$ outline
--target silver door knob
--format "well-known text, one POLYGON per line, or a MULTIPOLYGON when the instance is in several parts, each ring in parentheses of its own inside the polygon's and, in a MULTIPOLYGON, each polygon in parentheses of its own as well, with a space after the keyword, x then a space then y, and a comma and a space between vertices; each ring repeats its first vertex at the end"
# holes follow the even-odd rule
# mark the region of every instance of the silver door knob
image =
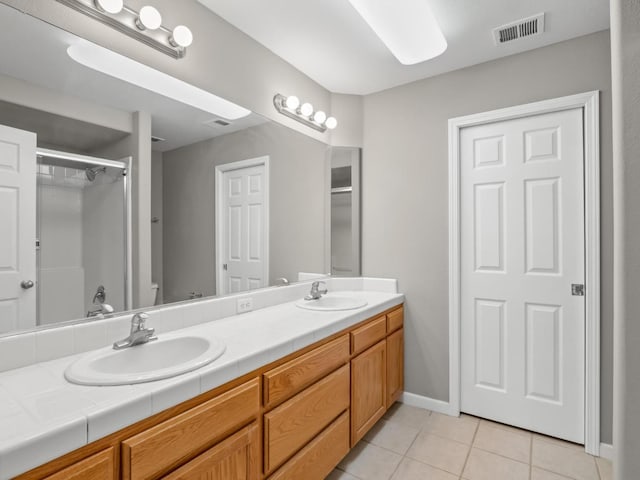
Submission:
POLYGON ((21 287, 26 290, 31 288, 34 286, 34 282, 31 280, 26 280, 21 282, 21 287))

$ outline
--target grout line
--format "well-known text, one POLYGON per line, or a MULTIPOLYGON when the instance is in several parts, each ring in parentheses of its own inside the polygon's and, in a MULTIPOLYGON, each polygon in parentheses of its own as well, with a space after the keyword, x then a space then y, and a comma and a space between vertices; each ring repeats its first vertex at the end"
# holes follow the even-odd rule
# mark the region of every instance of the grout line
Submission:
POLYGON ((529 439, 530 445, 529 452, 530 450, 529 463, 529 479, 531 480, 532 479, 533 457, 533 434, 530 433, 530 437, 529 439))
POLYGON ((476 425, 476 426, 472 440, 463 465, 461 471, 460 478, 462 478, 462 474, 463 475, 467 465, 471 452, 474 447, 475 440, 479 429, 480 424, 479 420, 476 425))

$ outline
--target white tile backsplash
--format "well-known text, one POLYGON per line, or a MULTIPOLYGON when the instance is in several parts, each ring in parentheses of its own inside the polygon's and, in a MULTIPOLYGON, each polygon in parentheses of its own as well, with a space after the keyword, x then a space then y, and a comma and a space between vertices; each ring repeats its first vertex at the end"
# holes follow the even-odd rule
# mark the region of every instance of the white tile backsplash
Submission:
POLYGON ((36 332, 35 346, 36 352, 36 362, 42 362, 66 356, 74 353, 74 330, 73 326, 65 326, 67 327, 53 328, 36 332))
POLYGON ((36 348, 35 333, 25 333, 27 334, 16 335, 3 338, 0 338, 0 371, 7 371, 36 363, 36 348))

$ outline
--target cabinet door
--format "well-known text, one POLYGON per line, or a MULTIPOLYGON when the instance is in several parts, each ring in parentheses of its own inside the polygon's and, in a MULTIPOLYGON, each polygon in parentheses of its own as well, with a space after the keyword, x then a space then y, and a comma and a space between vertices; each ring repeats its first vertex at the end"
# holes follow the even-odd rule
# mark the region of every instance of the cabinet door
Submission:
POLYGON ((387 409, 399 398, 403 391, 404 387, 404 341, 403 328, 388 336, 386 341, 387 343, 387 400, 386 407, 387 409))
POLYGON ((260 476, 260 468, 259 457, 260 441, 259 428, 255 422, 237 433, 219 443, 202 454, 165 477, 162 477, 166 480, 257 480, 260 476))
POLYGON ((114 480, 114 449, 111 447, 70 466, 57 473, 47 477, 43 480, 114 480))
POLYGON ((351 363, 351 444, 352 448, 382 416, 386 410, 386 379, 387 373, 386 350, 386 338, 353 359, 351 363))

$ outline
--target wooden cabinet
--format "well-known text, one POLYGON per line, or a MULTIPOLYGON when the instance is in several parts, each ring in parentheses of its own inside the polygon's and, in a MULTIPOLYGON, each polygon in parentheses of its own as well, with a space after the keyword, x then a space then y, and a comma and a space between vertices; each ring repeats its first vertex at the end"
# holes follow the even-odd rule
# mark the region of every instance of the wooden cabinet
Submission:
POLYGON ((367 432, 386 412, 387 396, 386 380, 387 372, 387 355, 386 340, 383 339, 372 347, 351 360, 351 446, 355 445, 367 432))
POLYGON ((216 445, 183 466, 163 478, 165 480, 257 480, 261 477, 259 452, 260 448, 259 426, 255 422, 230 437, 216 445))
POLYGON ((102 451, 76 463, 52 475, 45 477, 45 480, 114 480, 115 476, 114 448, 108 448, 102 451))
POLYGON ((258 379, 254 379, 179 415, 176 416, 122 442, 122 472, 124 480, 138 480, 156 478, 170 471, 240 428, 258 415, 260 406, 259 383, 258 379))
POLYGON ((324 341, 270 364, 203 395, 151 417, 17 477, 16 480, 185 480, 315 480, 323 480, 348 452, 384 414, 403 392, 403 310, 401 305, 339 333, 324 341))
POLYGON ((390 408, 393 403, 399 399, 404 389, 404 331, 402 328, 389 335, 386 340, 387 344, 387 394, 386 409, 390 408))
POLYGON ((347 364, 270 412, 264 415, 264 465, 265 473, 271 472, 308 443, 328 425, 343 412, 349 408, 350 392, 349 364, 347 364))
POLYGON ((326 478, 340 461, 349 451, 349 413, 345 412, 320 434, 273 475, 268 480, 322 480, 326 478))

